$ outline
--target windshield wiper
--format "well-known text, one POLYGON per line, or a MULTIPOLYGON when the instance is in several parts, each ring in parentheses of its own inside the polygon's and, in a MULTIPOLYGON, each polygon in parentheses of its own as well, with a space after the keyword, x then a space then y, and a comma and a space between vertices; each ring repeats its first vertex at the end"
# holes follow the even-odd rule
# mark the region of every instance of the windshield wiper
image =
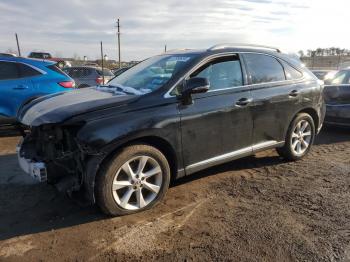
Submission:
POLYGON ((129 87, 118 84, 112 84, 114 85, 108 84, 107 87, 115 88, 118 91, 122 92, 126 94, 136 95, 140 95, 144 94, 144 93, 132 87, 129 87))

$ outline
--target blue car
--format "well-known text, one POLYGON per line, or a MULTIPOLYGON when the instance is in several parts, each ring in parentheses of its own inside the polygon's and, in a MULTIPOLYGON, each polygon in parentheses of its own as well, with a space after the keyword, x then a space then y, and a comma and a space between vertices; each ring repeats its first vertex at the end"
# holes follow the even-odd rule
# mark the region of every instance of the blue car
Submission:
POLYGON ((0 125, 7 124, 12 124, 16 122, 16 116, 19 109, 24 105, 41 96, 60 92, 72 90, 75 86, 74 80, 72 79, 57 67, 54 62, 45 60, 30 59, 13 57, 0 57, 0 125))

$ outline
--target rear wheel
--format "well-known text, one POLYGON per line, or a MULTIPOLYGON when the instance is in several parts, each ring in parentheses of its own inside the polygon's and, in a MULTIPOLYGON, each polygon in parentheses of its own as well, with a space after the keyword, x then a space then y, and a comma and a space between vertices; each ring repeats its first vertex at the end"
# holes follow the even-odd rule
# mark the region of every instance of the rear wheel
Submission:
POLYGON ((164 196, 169 186, 170 176, 170 169, 167 160, 163 154, 157 149, 148 145, 133 145, 123 149, 107 164, 103 168, 97 177, 96 186, 96 199, 99 206, 106 214, 115 215, 122 215, 134 213, 151 208, 159 202, 164 196))
POLYGON ((288 160, 298 160, 305 156, 309 151, 313 143, 315 135, 315 129, 314 122, 311 116, 305 113, 299 113, 294 119, 290 125, 286 135, 285 144, 283 147, 277 149, 278 154, 288 160))

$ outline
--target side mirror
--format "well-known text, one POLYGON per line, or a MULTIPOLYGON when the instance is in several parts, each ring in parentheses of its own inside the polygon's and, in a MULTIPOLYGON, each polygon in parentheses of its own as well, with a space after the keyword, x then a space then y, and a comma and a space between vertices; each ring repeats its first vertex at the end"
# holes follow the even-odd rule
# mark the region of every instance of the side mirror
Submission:
POLYGON ((189 105, 193 103, 192 94, 203 93, 207 92, 208 91, 210 86, 209 81, 207 78, 195 77, 187 80, 184 84, 183 89, 181 93, 181 99, 183 104, 185 105, 189 105))
POLYGON ((199 77, 196 77, 188 79, 185 83, 182 92, 182 96, 187 96, 192 94, 203 93, 207 92, 209 90, 210 84, 208 79, 206 78, 199 77))

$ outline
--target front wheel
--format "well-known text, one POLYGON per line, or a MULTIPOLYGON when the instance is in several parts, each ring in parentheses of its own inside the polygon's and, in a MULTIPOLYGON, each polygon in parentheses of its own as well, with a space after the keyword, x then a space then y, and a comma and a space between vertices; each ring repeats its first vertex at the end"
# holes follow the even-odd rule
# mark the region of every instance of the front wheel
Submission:
POLYGON ((315 129, 314 122, 312 118, 309 114, 303 113, 299 113, 294 119, 290 125, 285 139, 285 144, 282 148, 277 148, 278 154, 288 160, 292 160, 293 161, 298 160, 305 156, 309 151, 313 143, 315 135, 315 129))
POLYGON ((169 186, 170 178, 170 168, 166 157, 157 149, 148 145, 133 145, 125 148, 118 152, 114 158, 103 167, 96 180, 96 200, 98 205, 106 214, 113 215, 124 215, 134 213, 151 208, 163 199, 169 186))

